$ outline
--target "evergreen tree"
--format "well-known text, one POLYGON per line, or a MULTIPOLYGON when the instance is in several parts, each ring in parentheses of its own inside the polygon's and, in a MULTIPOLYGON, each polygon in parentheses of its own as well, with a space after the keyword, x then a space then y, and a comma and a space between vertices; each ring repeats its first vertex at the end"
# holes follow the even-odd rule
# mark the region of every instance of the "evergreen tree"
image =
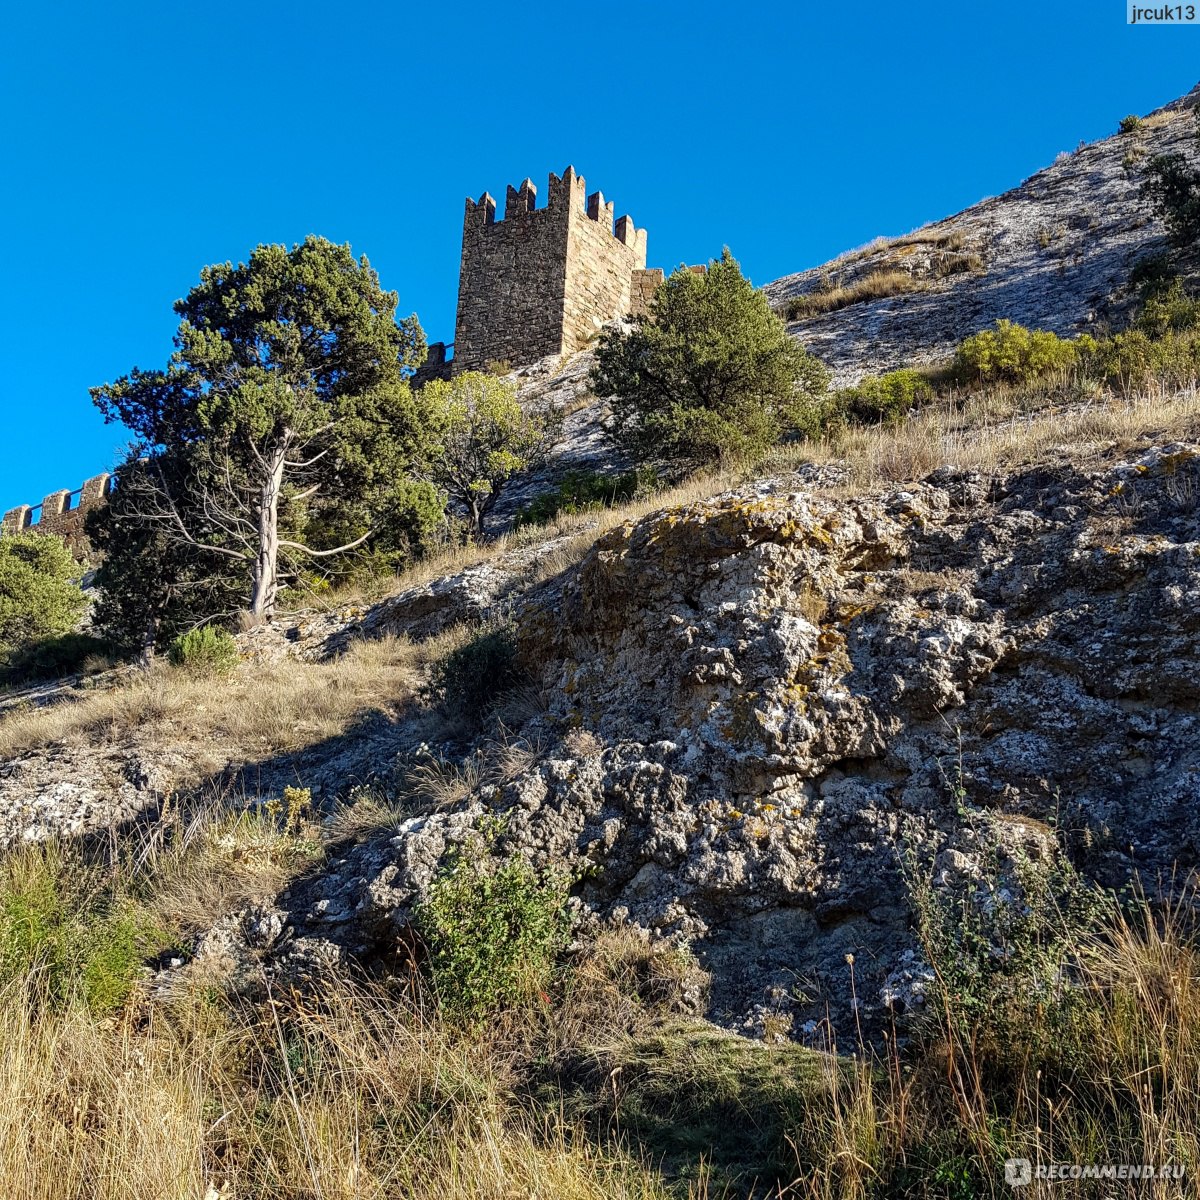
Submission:
POLYGON ((151 561, 169 563, 173 580, 144 614, 153 625, 182 600, 179 588, 202 588, 198 575, 241 578, 246 607, 256 618, 272 613, 281 581, 312 562, 349 552, 371 539, 372 526, 339 545, 310 544, 304 526, 346 503, 384 504, 421 449, 407 377, 424 356, 424 337, 415 317, 395 320, 397 296, 382 289, 366 258, 355 259, 349 249, 312 236, 290 249, 277 245, 258 246, 247 263, 211 265, 175 311, 181 317, 170 362, 162 370, 137 370, 91 393, 107 419, 124 423, 138 438, 127 499, 113 507, 109 553, 123 537, 134 540, 151 561))
POLYGON ((772 312, 763 293, 749 284, 728 249, 701 274, 680 268, 655 293, 648 318, 635 322, 632 331, 608 333, 600 342, 593 382, 598 394, 611 399, 612 417, 611 435, 617 445, 644 461, 667 460, 689 463, 759 454, 791 428, 808 426, 815 398, 827 387, 828 376, 821 365, 788 336, 783 322, 772 312))

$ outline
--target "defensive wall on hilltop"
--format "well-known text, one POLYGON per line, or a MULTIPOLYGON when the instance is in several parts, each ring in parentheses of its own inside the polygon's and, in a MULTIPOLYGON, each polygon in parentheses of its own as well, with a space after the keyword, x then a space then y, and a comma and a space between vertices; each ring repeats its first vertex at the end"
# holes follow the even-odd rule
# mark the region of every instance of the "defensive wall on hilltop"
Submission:
MULTIPOLYGON (((647 235, 627 214, 615 219, 615 208, 599 190, 587 195, 585 180, 569 165, 560 177, 550 173, 545 204, 538 208, 537 188, 528 177, 516 188, 508 185, 502 219, 497 219, 497 202, 485 191, 479 200, 466 199, 453 359, 445 343, 430 344, 427 361, 417 373, 417 382, 504 362, 515 368, 550 357, 571 355, 590 346, 604 326, 616 320, 644 315, 665 273, 660 269, 646 269, 647 235)), ((29 530, 61 535, 78 557, 90 550, 84 530, 85 513, 107 501, 113 478, 106 473, 87 480, 79 489, 54 491, 35 506, 22 505, 3 514, 0 535, 29 530)))
POLYGON ((77 556, 85 555, 90 549, 84 530, 84 520, 87 512, 106 503, 112 484, 112 475, 105 473, 89 479, 75 490, 62 489, 49 494, 37 505, 21 505, 6 512, 0 522, 0 536, 26 531, 57 534, 62 537, 77 556))

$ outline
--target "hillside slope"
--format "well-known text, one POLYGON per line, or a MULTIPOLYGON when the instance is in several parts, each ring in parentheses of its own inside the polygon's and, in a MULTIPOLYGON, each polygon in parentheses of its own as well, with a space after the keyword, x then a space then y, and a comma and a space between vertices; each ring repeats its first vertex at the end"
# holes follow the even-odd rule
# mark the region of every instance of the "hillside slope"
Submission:
POLYGON ((1016 187, 903 237, 879 240, 824 265, 781 278, 765 287, 773 306, 783 312, 794 298, 815 295, 825 288, 852 285, 880 272, 904 274, 923 289, 874 299, 791 323, 790 332, 832 369, 837 383, 852 383, 864 374, 945 358, 963 338, 1003 318, 1066 335, 1121 316, 1125 299, 1121 292, 1136 259, 1164 247, 1162 225, 1139 198, 1137 172, 1126 168, 1127 155, 1139 161, 1156 154, 1191 150, 1191 109, 1200 99, 1199 88, 1149 115, 1138 131, 1114 135, 1066 154, 1016 187), (980 259, 976 269, 965 269, 972 254, 980 259))

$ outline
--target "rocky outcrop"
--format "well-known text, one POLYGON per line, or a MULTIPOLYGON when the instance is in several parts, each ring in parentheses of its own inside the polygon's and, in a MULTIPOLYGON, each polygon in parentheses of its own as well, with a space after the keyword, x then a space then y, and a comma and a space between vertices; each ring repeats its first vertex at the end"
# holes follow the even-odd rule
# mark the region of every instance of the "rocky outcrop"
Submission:
POLYGON ((819 267, 781 278, 765 288, 771 303, 784 312, 790 299, 833 286, 852 284, 878 272, 897 272, 913 280, 920 290, 886 296, 792 323, 790 332, 832 369, 836 385, 854 383, 860 376, 947 358, 962 339, 1004 318, 1067 336, 1120 317, 1129 298, 1125 286, 1134 262, 1165 247, 1162 225, 1139 195, 1140 166, 1151 155, 1180 151, 1194 156, 1192 108, 1199 90, 1149 115, 1140 129, 1081 146, 1011 190, 901 238, 883 239, 819 267))
POLYGON ((851 962, 865 1015, 918 1000, 928 973, 914 952, 906 875, 919 868, 941 888, 971 887, 1010 864, 1051 860, 1062 838, 1087 874, 1106 883, 1196 864, 1200 833, 1200 661, 1200 447, 1172 444, 1101 471, 1045 467, 1001 479, 941 472, 907 489, 841 500, 778 480, 656 515, 605 534, 577 567, 528 596, 518 617, 523 660, 544 682, 548 711, 533 713, 515 735, 541 753, 526 771, 483 784, 451 810, 418 813, 395 834, 353 849, 331 870, 282 896, 271 920, 268 958, 296 973, 347 955, 369 958, 406 943, 412 913, 451 848, 498 827, 497 851, 574 872, 580 925, 628 922, 693 945, 713 977, 712 1014, 738 1027, 757 1029, 766 1011, 793 1017, 799 1031, 851 1016, 851 962))

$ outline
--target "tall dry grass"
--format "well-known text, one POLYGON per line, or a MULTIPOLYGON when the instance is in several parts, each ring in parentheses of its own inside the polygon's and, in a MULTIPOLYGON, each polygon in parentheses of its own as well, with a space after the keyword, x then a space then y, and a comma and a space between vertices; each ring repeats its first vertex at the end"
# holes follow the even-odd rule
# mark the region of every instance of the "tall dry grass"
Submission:
POLYGON ((481 1042, 450 1038, 436 1023, 364 991, 333 990, 318 1008, 285 996, 258 1008, 225 1005, 202 994, 183 997, 114 1022, 101 1023, 81 1008, 47 1012, 22 987, 12 986, 0 999, 0 1188, 7 1200, 126 1200, 183 1199, 355 1200, 435 1196, 449 1200, 660 1200, 668 1191, 653 1169, 616 1150, 603 1150, 548 1112, 533 1115, 513 1099, 502 1059, 481 1042))
POLYGON ((1152 440, 1162 442, 1200 438, 1200 394, 1195 387, 1179 390, 1152 390, 1121 399, 1104 394, 1087 401, 1041 403, 1019 389, 998 387, 931 405, 898 425, 856 426, 815 442, 779 447, 764 462, 762 471, 785 470, 806 463, 832 463, 849 468, 850 477, 842 492, 916 481, 941 467, 991 474, 1054 460, 1084 466, 1114 452, 1123 452, 1152 440))
POLYGON ((175 754, 187 755, 199 774, 218 768, 234 757, 253 759, 306 745, 341 733, 354 721, 371 710, 393 715, 407 699, 429 655, 439 652, 439 642, 419 648, 399 638, 354 642, 345 656, 317 664, 285 658, 272 663, 248 663, 229 675, 197 675, 162 664, 122 679, 113 686, 81 692, 72 702, 8 713, 0 719, 0 759, 41 744, 103 744, 150 732, 157 742, 175 754))

